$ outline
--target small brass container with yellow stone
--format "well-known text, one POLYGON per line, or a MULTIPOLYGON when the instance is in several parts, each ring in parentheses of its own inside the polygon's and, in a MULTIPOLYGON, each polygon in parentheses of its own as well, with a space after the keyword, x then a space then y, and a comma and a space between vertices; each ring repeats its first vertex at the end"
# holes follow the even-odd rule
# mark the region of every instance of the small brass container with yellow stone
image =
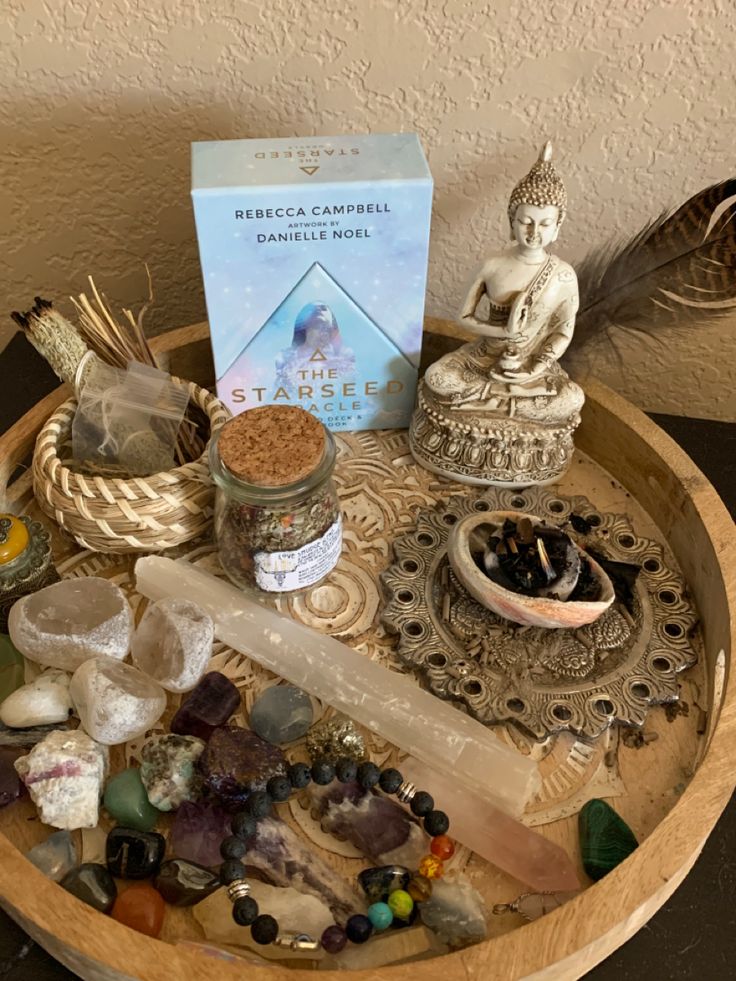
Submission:
POLYGON ((8 616, 10 609, 17 599, 59 580, 59 576, 52 562, 50 535, 41 523, 26 516, 16 516, 4 513, 0 515, 0 633, 7 633, 8 616))

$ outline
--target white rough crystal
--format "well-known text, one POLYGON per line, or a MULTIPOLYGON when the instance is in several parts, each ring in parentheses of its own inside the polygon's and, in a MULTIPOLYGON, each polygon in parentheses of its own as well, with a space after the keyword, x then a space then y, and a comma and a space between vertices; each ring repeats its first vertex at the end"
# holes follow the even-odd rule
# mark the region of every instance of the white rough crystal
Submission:
POLYGON ((70 674, 53 669, 43 673, 34 682, 22 686, 10 694, 0 705, 0 721, 7 726, 14 728, 23 728, 65 722, 74 711, 69 693, 70 674))
POLYGON ((9 634, 16 648, 29 659, 38 663, 73 672, 85 661, 99 654, 120 660, 128 654, 132 629, 132 614, 124 594, 120 588, 108 580, 96 577, 63 580, 22 598, 13 605, 9 617, 9 634))
POLYGON ((26 853, 26 858, 50 879, 57 882, 61 881, 68 872, 78 864, 76 844, 68 830, 60 830, 52 834, 43 842, 37 845, 26 853))
POLYGON ((487 927, 482 896, 465 880, 434 879, 432 883, 432 893, 429 900, 419 904, 419 912, 422 923, 435 933, 439 940, 446 943, 453 948, 459 948, 485 940, 487 933, 487 927))
POLYGON ((193 595, 214 620, 217 638, 276 674, 342 712, 424 762, 453 776, 459 786, 473 788, 480 797, 516 816, 522 813, 529 798, 541 786, 537 762, 501 742, 490 729, 421 688, 412 677, 392 671, 334 638, 319 633, 248 598, 241 591, 189 563, 156 556, 139 558, 135 568, 138 591, 152 600, 168 596, 193 595))
POLYGON ((98 822, 99 802, 107 770, 107 751, 81 730, 71 732, 58 730, 49 734, 26 755, 16 760, 15 767, 38 809, 42 823, 66 830, 95 827, 98 822))
POLYGON ((71 681, 70 694, 84 730, 98 742, 108 745, 116 745, 137 738, 146 732, 162 715, 166 706, 166 694, 158 684, 135 668, 108 657, 100 657, 88 660, 77 669, 71 681))
POLYGON ((210 616, 195 603, 184 599, 166 598, 149 606, 136 630, 131 643, 132 660, 136 667, 153 678, 166 690, 177 693, 192 690, 205 672, 212 653, 214 634, 214 625, 210 616))
MULTIPOLYGON (((290 887, 275 887, 254 879, 249 879, 250 895, 256 901, 261 912, 274 916, 279 925, 279 933, 304 934, 318 941, 324 930, 336 921, 326 904, 314 896, 301 893, 290 887)), ((194 917, 201 925, 208 940, 229 945, 246 947, 256 951, 262 956, 269 959, 321 959, 325 952, 321 947, 318 951, 302 953, 275 945, 261 946, 252 939, 250 929, 236 924, 232 917, 232 903, 223 887, 192 908, 194 917)))

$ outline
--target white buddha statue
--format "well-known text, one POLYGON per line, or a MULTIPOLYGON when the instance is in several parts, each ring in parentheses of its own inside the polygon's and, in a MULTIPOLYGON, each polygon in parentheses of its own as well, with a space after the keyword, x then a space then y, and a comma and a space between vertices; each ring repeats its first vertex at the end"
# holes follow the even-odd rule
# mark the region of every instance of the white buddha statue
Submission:
POLYGON ((547 143, 529 173, 512 191, 508 211, 513 246, 489 257, 472 285, 460 315, 460 322, 480 338, 441 358, 428 369, 421 384, 410 433, 413 454, 421 464, 434 471, 468 483, 514 486, 553 482, 566 470, 573 452, 572 433, 577 426, 585 395, 557 363, 572 338, 578 302, 577 279, 571 266, 545 250, 557 239, 566 212, 567 198, 564 186, 551 161, 551 145, 547 143))

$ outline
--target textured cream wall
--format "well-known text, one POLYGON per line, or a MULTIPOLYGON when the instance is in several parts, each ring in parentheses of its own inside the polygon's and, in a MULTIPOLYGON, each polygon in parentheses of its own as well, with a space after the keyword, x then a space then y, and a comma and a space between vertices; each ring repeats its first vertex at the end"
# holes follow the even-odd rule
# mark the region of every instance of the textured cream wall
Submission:
MULTIPOLYGON (((610 235, 631 233, 647 218, 733 172, 735 96, 733 66, 734 4, 729 0, 650 3, 645 0, 521 0, 515 3, 320 0, 256 2, 181 0, 5 0, 0 27, 0 253, 7 267, 0 281, 0 312, 7 337, 6 311, 27 305, 35 293, 57 298, 82 289, 88 272, 119 303, 136 304, 145 296, 144 260, 152 270, 157 301, 147 323, 156 330, 204 318, 204 307, 189 194, 189 141, 200 139, 417 130, 428 152, 436 189, 427 312, 453 316, 472 266, 505 237, 505 201, 514 182, 529 166, 541 141, 549 135, 559 148, 558 165, 568 181, 571 208, 558 249, 573 262, 610 235)), ((658 345, 623 344, 629 371, 625 380, 609 351, 597 360, 594 372, 647 409, 736 419, 736 321, 658 345)))

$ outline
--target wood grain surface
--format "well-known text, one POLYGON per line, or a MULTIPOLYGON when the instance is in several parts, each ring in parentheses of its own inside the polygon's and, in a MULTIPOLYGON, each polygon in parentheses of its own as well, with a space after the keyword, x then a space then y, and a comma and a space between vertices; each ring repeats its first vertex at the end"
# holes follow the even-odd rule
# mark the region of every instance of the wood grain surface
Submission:
MULTIPOLYGON (((736 753, 736 684, 728 671, 736 603, 733 523, 708 481, 676 444, 639 411, 597 383, 590 383, 577 445, 618 478, 659 527, 683 569, 702 617, 712 710, 708 739, 700 764, 679 799, 628 860, 572 902, 538 922, 505 933, 475 947, 421 963, 421 976, 429 981, 452 978, 494 979, 570 979, 581 975, 627 939, 663 904, 688 872, 735 785, 731 761, 736 753)), ((138 935, 89 909, 48 881, 27 862, 8 838, 0 835, 0 903, 29 934, 83 979, 139 978, 152 981, 184 977, 197 981, 242 977, 242 967, 221 962, 138 935)), ((0 439, 0 458, 8 470, 29 451, 42 421, 67 394, 56 391, 0 439)), ((175 334, 194 345, 206 339, 206 325, 196 325, 155 339, 155 347, 183 359, 175 334)), ((360 979, 408 979, 417 973, 417 965, 402 965, 354 974, 360 979)), ((255 981, 306 976, 308 972, 289 968, 252 966, 247 972, 255 981)), ((458 342, 454 325, 428 321, 435 347, 458 342)), ((645 787, 648 774, 639 777, 645 787)))

